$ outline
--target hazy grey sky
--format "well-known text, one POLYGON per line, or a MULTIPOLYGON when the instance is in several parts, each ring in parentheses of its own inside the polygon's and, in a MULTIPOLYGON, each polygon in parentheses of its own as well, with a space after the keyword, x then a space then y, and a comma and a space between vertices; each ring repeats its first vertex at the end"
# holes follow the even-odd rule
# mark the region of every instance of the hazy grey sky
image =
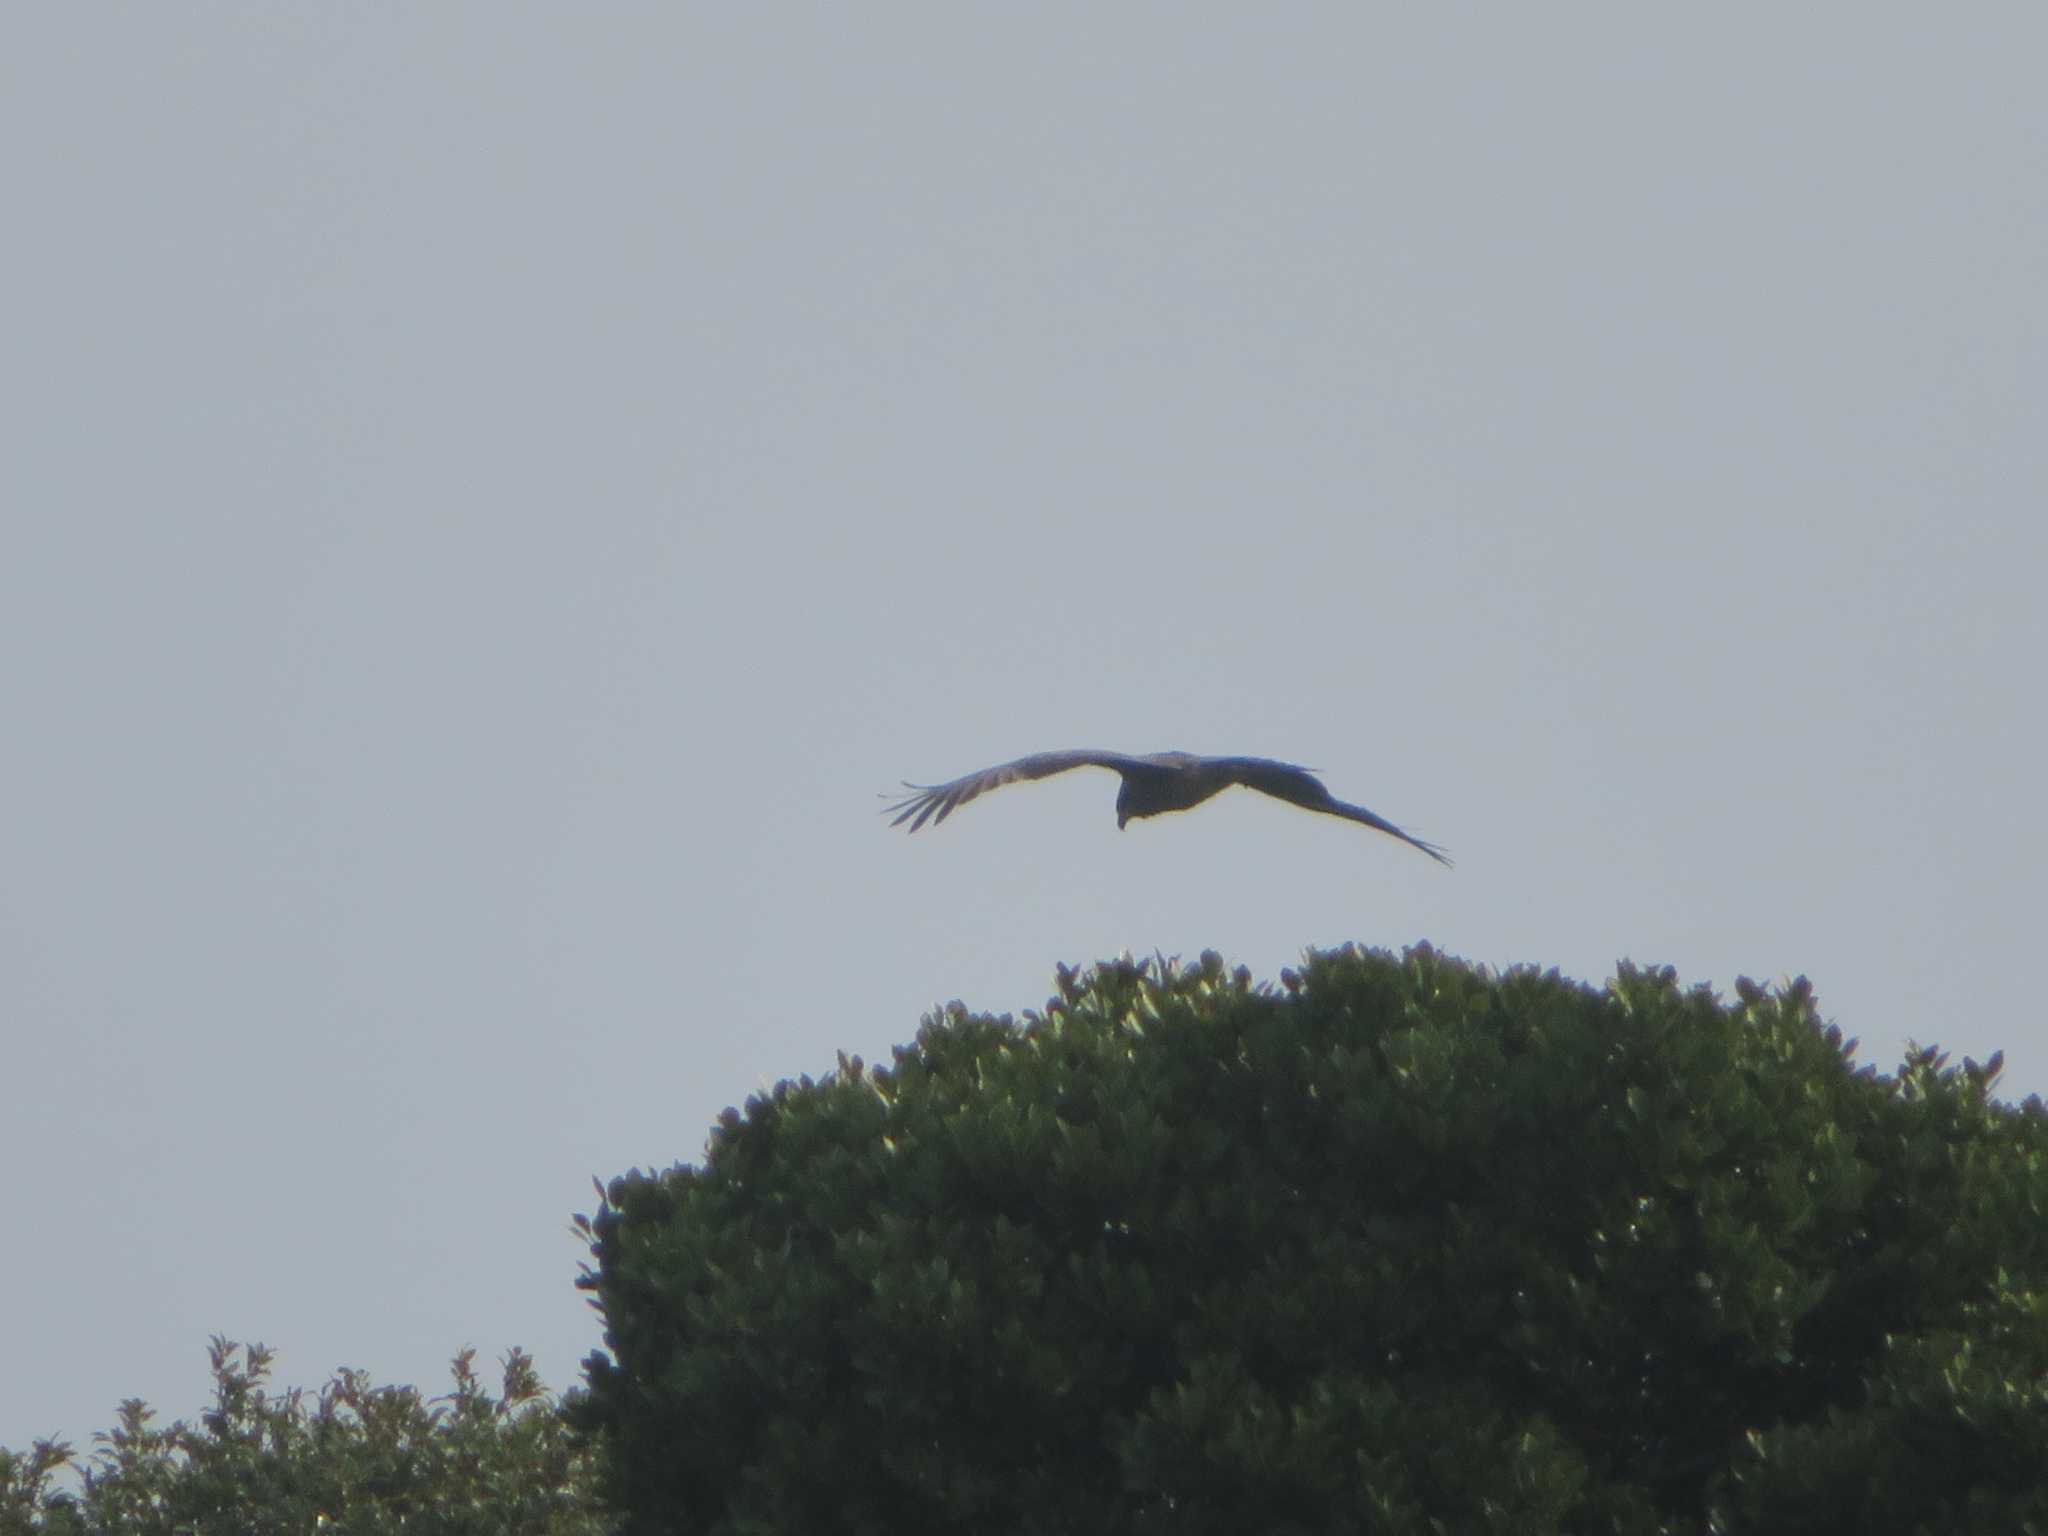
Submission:
POLYGON ((494 4, 36 6, 15 15, 0 60, 6 325, 0 352, 0 1157, 14 1195, 0 1271, 0 1445, 105 1428, 124 1395, 193 1414, 211 1331, 275 1344, 288 1383, 348 1364, 439 1391, 455 1349, 530 1347, 557 1388, 596 1341, 567 1224, 598 1176, 696 1158, 715 1113, 769 1082, 906 1041, 930 1003, 1036 1007, 1056 962, 1210 947, 1270 978, 1306 945, 1414 943, 1601 980, 1623 955, 1714 984, 1803 971, 1867 1060, 1889 1070, 1906 1035, 2008 1060, 2008 1094, 2048 1089, 2038 990, 2048 478, 2048 22, 2038 5, 1527 9, 1121 6, 543 7, 494 4), (1108 774, 1005 790, 911 840, 876 817, 877 791, 1067 745, 1275 754, 1455 853, 1451 872, 1379 836, 1244 794, 1118 834, 1108 774))

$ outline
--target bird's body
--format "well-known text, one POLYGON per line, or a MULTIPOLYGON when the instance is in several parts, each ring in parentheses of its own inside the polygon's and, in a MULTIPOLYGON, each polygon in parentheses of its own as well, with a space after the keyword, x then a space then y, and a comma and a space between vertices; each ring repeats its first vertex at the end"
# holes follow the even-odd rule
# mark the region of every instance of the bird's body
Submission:
POLYGON ((1451 862, 1438 847, 1416 838, 1365 808, 1336 800, 1311 770, 1292 764, 1258 757, 1206 757, 1178 751, 1136 755, 1100 750, 1078 749, 1034 754, 938 785, 904 785, 916 793, 885 808, 895 826, 909 820, 912 833, 930 821, 935 826, 960 806, 990 790, 1015 782, 1040 779, 1080 767, 1101 767, 1117 772, 1122 780, 1117 802, 1118 824, 1121 830, 1130 820, 1189 809, 1238 784, 1309 809, 1359 822, 1407 843, 1443 863, 1451 862))

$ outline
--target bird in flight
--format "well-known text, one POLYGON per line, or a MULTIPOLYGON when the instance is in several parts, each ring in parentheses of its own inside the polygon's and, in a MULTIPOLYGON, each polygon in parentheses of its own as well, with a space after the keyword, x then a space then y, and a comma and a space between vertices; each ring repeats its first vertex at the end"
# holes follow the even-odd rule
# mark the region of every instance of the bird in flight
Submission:
POLYGON ((1447 866, 1451 861, 1440 848, 1414 837, 1369 810, 1335 799, 1310 769, 1258 757, 1206 757, 1177 751, 1140 755, 1081 749, 1034 754, 937 785, 903 784, 915 793, 884 808, 883 814, 893 814, 892 827, 908 821, 913 834, 929 820, 935 827, 956 809, 988 791, 1010 783, 1041 779, 1080 767, 1105 767, 1119 774, 1122 781, 1117 800, 1118 829, 1133 819, 1189 809, 1238 784, 1308 809, 1359 822, 1401 840, 1447 866))

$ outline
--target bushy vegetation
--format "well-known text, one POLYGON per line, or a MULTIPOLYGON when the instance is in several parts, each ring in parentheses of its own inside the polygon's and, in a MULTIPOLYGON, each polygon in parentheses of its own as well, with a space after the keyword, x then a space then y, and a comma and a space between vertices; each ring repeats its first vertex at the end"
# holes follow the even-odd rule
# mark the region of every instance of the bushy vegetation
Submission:
POLYGON ((117 1428, 98 1436, 99 1450, 80 1464, 67 1444, 44 1441, 24 1454, 0 1450, 0 1536, 295 1536, 322 1531, 351 1536, 595 1536, 610 1528, 596 1510, 589 1452, 573 1441, 526 1355, 515 1349, 505 1359, 501 1391, 495 1398, 478 1379, 470 1350, 454 1358, 452 1393, 430 1402, 409 1386, 372 1386, 363 1373, 342 1370, 317 1394, 269 1391, 270 1351, 217 1338, 210 1351, 216 1401, 197 1423, 152 1427, 153 1412, 137 1399, 120 1405, 117 1428), (79 1472, 75 1486, 67 1486, 66 1468, 79 1472))
POLYGON ((2048 1111, 1989 1097, 1998 1069, 1915 1047, 1891 1076, 1859 1067, 1802 982, 1722 998, 1628 966, 1602 990, 1528 970, 1499 975, 1421 950, 1316 954, 1268 988, 1217 959, 1061 971, 1055 1000, 1020 1023, 944 1009, 882 1070, 846 1058, 826 1081, 785 1083, 721 1118, 702 1165, 614 1180, 584 1228, 608 1347, 589 1361, 589 1391, 559 1408, 515 1349, 494 1396, 463 1353, 442 1398, 342 1371, 316 1393, 272 1390, 267 1350, 214 1340, 212 1409, 164 1428, 135 1400, 85 1458, 54 1442, 0 1455, 0 1536, 335 1533, 868 1532, 2048 1532, 2048 1111))
POLYGON ((881 1071, 847 1059, 827 1081, 786 1083, 722 1118, 702 1165, 614 1180, 588 1228, 607 1340, 572 1417, 604 1439, 610 1489, 633 1532, 1911 1532, 2048 1530, 2048 1114, 1988 1097, 1997 1069, 1915 1048, 1894 1076, 1854 1067, 1851 1043, 1816 1017, 1808 986, 1740 987, 1732 1002, 1629 966, 1604 990, 1528 970, 1499 975, 1421 950, 1315 954, 1275 990, 1207 955, 1195 966, 1118 963, 1060 976, 1057 999, 1021 1024, 948 1008, 881 1071))

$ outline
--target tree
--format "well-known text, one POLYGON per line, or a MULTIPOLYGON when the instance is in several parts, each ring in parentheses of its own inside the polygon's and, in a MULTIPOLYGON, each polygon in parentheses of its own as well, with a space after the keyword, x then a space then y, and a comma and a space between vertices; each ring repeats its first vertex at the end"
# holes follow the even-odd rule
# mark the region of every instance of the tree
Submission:
POLYGON ((101 1448, 84 1466, 76 1494, 57 1487, 58 1474, 75 1460, 67 1444, 40 1441, 25 1455, 0 1450, 0 1536, 212 1536, 295 1536, 325 1529, 356 1536, 403 1532, 419 1536, 597 1536, 610 1527, 597 1510, 588 1451, 573 1441, 526 1355, 515 1348, 505 1359, 501 1394, 495 1398, 479 1381, 468 1349, 453 1360, 453 1392, 431 1403, 409 1386, 372 1387, 364 1373, 343 1369, 313 1399, 297 1389, 274 1395, 267 1388, 271 1351, 217 1337, 210 1348, 216 1402, 197 1425, 152 1426, 153 1413, 138 1399, 120 1405, 117 1428, 97 1437, 101 1448))
POLYGON ((1986 1531, 2048 1528, 2048 1115, 1988 1097, 1998 1069, 1915 1048, 1895 1077, 1852 1066, 1853 1044, 1818 1020, 1804 979, 1774 992, 1742 982, 1732 1003, 1629 965, 1600 991, 1528 969, 1497 975, 1423 949, 1312 954, 1274 990, 1216 958, 1060 972, 1057 998, 1019 1025, 949 1006, 882 1070, 845 1058, 825 1081, 785 1083, 721 1118, 702 1165, 615 1179, 586 1227, 595 1261, 584 1277, 608 1329, 573 1419, 603 1439, 610 1492, 632 1532, 1986 1531))

